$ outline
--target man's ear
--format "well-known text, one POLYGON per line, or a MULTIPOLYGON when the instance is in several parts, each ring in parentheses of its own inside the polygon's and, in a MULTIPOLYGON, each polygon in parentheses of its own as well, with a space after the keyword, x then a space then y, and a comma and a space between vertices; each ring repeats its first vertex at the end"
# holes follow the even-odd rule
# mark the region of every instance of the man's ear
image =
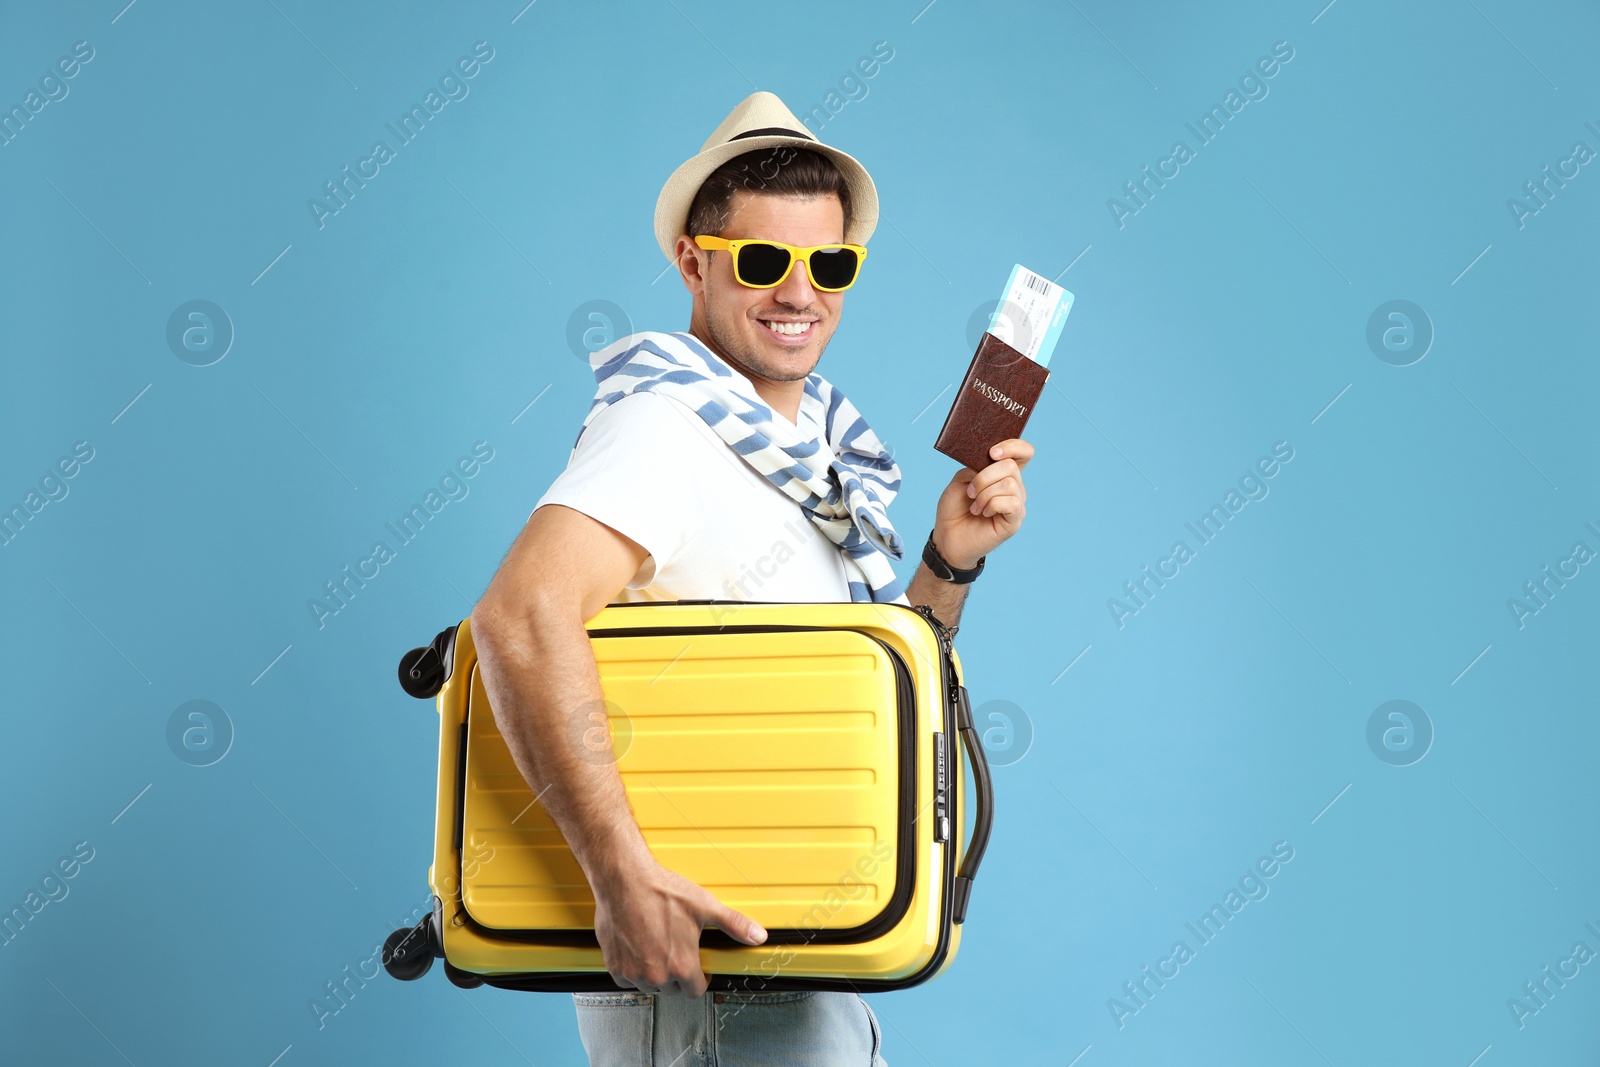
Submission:
POLYGON ((686 288, 693 295, 700 295, 706 287, 706 272, 710 268, 706 258, 708 254, 697 245, 687 234, 678 236, 675 246, 677 265, 686 288))

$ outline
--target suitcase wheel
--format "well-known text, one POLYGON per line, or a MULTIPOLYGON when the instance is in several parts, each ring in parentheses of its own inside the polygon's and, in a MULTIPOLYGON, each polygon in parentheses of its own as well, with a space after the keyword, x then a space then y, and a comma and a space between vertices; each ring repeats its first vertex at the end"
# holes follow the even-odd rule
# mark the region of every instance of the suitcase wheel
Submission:
POLYGON ((459 624, 448 627, 439 633, 428 646, 412 649, 402 657, 399 667, 399 681, 405 692, 419 699, 433 698, 441 690, 453 671, 455 638, 459 624))
POLYGON ((483 976, 475 973, 464 971, 451 964, 446 960, 443 965, 445 975, 450 982, 459 988, 468 989, 480 987, 486 983, 483 976))
POLYGON ((395 930, 385 941, 383 957, 385 970, 394 978, 404 981, 412 981, 420 978, 427 973, 432 966, 434 955, 426 929, 425 922, 416 927, 395 930))
POLYGON ((409 695, 421 699, 432 697, 441 689, 445 680, 445 672, 437 652, 431 646, 412 649, 403 655, 399 665, 399 678, 401 686, 409 695))

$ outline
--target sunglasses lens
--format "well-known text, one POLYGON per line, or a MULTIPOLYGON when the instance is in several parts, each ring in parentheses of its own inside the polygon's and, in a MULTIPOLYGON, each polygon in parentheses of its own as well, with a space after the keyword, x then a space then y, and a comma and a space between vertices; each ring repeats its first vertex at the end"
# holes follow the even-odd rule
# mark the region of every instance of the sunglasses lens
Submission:
POLYGON ((850 249, 837 248, 818 250, 810 255, 809 264, 814 284, 825 289, 841 289, 850 285, 856 276, 859 264, 858 255, 850 249))
POLYGON ((742 246, 739 251, 737 265, 737 274, 745 284, 755 286, 770 286, 778 282, 789 268, 792 257, 787 250, 773 245, 756 243, 742 246))

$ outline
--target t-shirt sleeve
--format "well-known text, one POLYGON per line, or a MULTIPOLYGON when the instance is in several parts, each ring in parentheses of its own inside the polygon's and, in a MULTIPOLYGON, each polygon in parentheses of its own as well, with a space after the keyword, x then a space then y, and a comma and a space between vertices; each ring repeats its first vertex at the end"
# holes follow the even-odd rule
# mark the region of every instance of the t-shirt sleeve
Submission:
POLYGON ((537 502, 533 510, 549 503, 561 504, 590 516, 638 543, 649 554, 626 588, 643 589, 689 543, 705 519, 706 511, 698 497, 697 471, 708 442, 689 420, 700 417, 673 399, 650 392, 636 392, 615 401, 600 411, 583 432, 566 468, 537 502))

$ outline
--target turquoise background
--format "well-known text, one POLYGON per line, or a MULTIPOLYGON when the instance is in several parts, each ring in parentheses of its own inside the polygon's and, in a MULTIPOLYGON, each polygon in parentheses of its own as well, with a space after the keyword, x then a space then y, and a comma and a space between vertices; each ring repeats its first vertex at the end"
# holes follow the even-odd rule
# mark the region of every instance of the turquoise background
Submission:
POLYGON ((587 301, 612 301, 636 329, 685 329, 689 301, 655 246, 650 223, 659 186, 739 100, 759 87, 808 113, 882 40, 894 55, 819 131, 870 167, 884 206, 867 269, 821 367, 895 448, 906 482, 890 516, 916 545, 955 466, 930 446, 976 338, 972 321, 1020 261, 1077 294, 1034 420, 1026 522, 973 586, 959 645, 998 766, 999 818, 954 970, 923 988, 875 997, 890 1064, 1579 1064, 1600 1053, 1600 964, 1590 963, 1519 1023, 1507 1001, 1583 943, 1600 952, 1595 800, 1597 567, 1586 565, 1520 626, 1507 602, 1583 543, 1600 550, 1595 408, 1597 164, 1586 165, 1519 227, 1507 201, 1600 132, 1595 7, 1557 0, 1530 13, 1502 0, 1397 5, 893 2, 774 8, 676 0, 633 4, 113 3, 6 6, 0 36, 0 103, 9 108, 81 40, 95 56, 0 152, 1 505, 9 510, 80 440, 95 454, 0 553, 10 700, 1 789, 0 908, 16 907, 79 841, 94 855, 0 953, 0 1025, 9 1062, 95 1064, 583 1063, 567 998, 376 978, 319 1028, 309 1002, 426 898, 437 738, 434 714, 394 685, 397 656, 466 614, 569 449, 594 387, 568 331, 587 301), (319 230, 307 203, 480 40, 495 55, 422 133, 319 230), (481 440, 495 458, 322 629, 306 604, 481 440), (197 368, 168 347, 167 320, 191 299, 222 307, 236 334, 224 359, 197 368), (199 768, 174 757, 167 722, 193 699, 220 705, 234 734, 224 759, 199 768), (1280 841, 1294 854, 1209 945, 1185 930, 1280 841), (1186 130, 1281 40, 1294 54, 1209 145, 1186 130), (1203 548, 1185 530, 1281 441, 1294 455, 1203 548), (1435 335, 1424 357, 1368 345, 1368 319, 1391 300, 1413 301, 1435 335), (1107 603, 1182 538, 1196 555, 1120 627, 1107 603), (1183 138, 1196 155, 1119 227, 1107 202, 1183 138), (1368 719, 1389 700, 1412 701, 1431 725, 1431 746, 1369 746, 1368 719), (1112 999, 1183 939, 1195 956, 1120 1025, 1112 999))

